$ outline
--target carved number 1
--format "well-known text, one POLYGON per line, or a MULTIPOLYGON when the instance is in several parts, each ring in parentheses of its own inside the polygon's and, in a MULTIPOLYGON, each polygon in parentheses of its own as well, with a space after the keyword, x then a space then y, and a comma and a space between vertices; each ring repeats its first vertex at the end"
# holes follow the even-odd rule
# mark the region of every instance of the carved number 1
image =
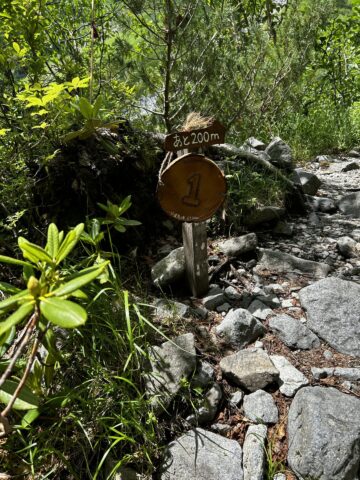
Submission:
POLYGON ((197 173, 195 173, 188 178, 187 183, 189 184, 189 188, 188 195, 184 196, 182 199, 182 203, 189 206, 199 206, 200 202, 199 197, 198 199, 201 175, 197 173))

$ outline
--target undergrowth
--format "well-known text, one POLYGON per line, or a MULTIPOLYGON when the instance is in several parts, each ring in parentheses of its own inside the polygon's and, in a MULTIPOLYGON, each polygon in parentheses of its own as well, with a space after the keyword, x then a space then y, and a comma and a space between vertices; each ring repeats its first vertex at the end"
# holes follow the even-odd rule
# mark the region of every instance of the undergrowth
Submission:
POLYGON ((110 479, 121 466, 132 463, 144 468, 144 473, 151 473, 153 459, 157 457, 158 443, 155 429, 157 421, 142 392, 142 371, 147 357, 146 350, 151 327, 136 305, 132 304, 127 292, 122 291, 119 281, 114 281, 111 287, 93 293, 96 300, 88 308, 89 318, 84 327, 66 334, 61 340, 61 351, 65 362, 58 366, 51 387, 47 392, 40 416, 28 425, 21 424, 21 416, 14 411, 15 431, 1 447, 0 456, 2 471, 14 475, 20 475, 30 479, 110 479))

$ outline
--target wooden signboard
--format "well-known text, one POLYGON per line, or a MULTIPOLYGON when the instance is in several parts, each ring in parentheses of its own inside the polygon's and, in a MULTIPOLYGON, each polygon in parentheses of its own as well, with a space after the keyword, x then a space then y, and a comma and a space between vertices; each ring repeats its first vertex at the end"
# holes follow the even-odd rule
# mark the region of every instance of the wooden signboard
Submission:
POLYGON ((223 173, 215 163, 203 155, 190 153, 180 157, 173 161, 163 172, 158 187, 157 195, 161 206, 166 213, 177 220, 184 222, 201 222, 211 217, 223 203, 226 195, 226 181, 223 173))
POLYGON ((209 127, 201 129, 183 132, 179 132, 165 136, 165 150, 170 151, 177 151, 185 149, 194 150, 210 145, 224 143, 225 133, 225 128, 220 122, 214 121, 209 127))

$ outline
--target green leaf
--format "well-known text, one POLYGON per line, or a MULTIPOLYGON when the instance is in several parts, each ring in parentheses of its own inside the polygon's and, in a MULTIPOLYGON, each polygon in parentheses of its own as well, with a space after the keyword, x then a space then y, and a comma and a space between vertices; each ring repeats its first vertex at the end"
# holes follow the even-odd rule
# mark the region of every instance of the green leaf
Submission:
MULTIPOLYGON (((22 389, 20 393, 13 406, 14 410, 27 410, 34 409, 38 407, 39 403, 38 397, 34 395, 30 389, 25 385, 22 389)), ((10 402, 12 396, 16 389, 18 384, 12 380, 6 380, 2 386, 0 390, 0 402, 6 405, 10 402)))
POLYGON ((75 328, 84 324, 87 318, 87 313, 83 307, 70 301, 52 297, 50 298, 43 298, 40 304, 40 310, 41 312, 47 320, 54 324, 64 328, 75 328))
POLYGON ((59 233, 57 227, 54 223, 51 223, 48 228, 47 239, 47 243, 45 249, 49 254, 51 258, 55 258, 58 252, 59 246, 59 233))
POLYGON ((134 220, 130 220, 122 218, 118 220, 124 225, 127 226, 137 226, 141 225, 141 222, 134 220))
POLYGON ((13 47, 16 52, 17 53, 19 54, 21 49, 19 44, 17 42, 13 42, 13 47))
POLYGON ((0 255, 0 262, 17 265, 22 266, 33 267, 30 263, 23 261, 15 259, 14 258, 2 255, 0 255))
POLYGON ((23 252, 24 257, 35 263, 41 262, 45 262, 49 264, 53 263, 52 259, 44 249, 39 246, 28 241, 24 237, 19 237, 18 242, 19 247, 23 252))
POLYGON ((58 253, 56 257, 56 263, 59 264, 62 260, 66 258, 67 256, 76 245, 82 233, 84 228, 84 223, 78 225, 72 230, 68 233, 63 241, 60 246, 58 253))
POLYGON ((29 410, 24 416, 22 419, 21 424, 22 427, 25 428, 27 427, 39 417, 40 413, 40 411, 36 408, 29 410))
POLYGON ((4 321, 0 323, 0 335, 4 334, 5 332, 9 330, 14 326, 19 323, 33 311, 35 302, 33 301, 32 301, 22 305, 12 314, 4 321))
POLYGON ((31 298, 27 289, 26 289, 0 302, 0 314, 4 313, 4 311, 8 309, 27 297, 31 298))
POLYGON ((93 116, 93 110, 92 106, 89 102, 85 97, 80 97, 78 104, 80 111, 85 118, 87 119, 91 119, 93 116))
POLYGON ((0 357, 2 357, 6 352, 12 344, 13 341, 15 337, 16 332, 16 328, 12 327, 9 331, 4 334, 0 336, 0 357))
POLYGON ((99 95, 96 100, 92 108, 93 112, 92 113, 93 117, 97 117, 101 106, 103 102, 103 99, 101 95, 99 95))
POLYGON ((3 292, 11 294, 15 294, 20 292, 21 290, 18 288, 6 282, 1 282, 0 280, 0 290, 3 292))
POLYGON ((93 271, 85 271, 79 272, 77 277, 71 280, 50 293, 49 296, 59 297, 68 295, 77 290, 81 289, 85 285, 89 283, 101 274, 102 272, 109 263, 108 261, 96 266, 93 271))

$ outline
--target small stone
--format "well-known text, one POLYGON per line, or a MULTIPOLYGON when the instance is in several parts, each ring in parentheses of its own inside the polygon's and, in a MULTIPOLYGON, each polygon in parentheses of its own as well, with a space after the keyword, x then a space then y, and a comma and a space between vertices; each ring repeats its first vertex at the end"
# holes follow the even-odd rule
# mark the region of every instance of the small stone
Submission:
POLYGON ((188 417, 187 421, 192 424, 198 423, 199 425, 203 425, 212 421, 215 417, 222 399, 222 391, 220 386, 215 383, 209 391, 208 391, 203 399, 202 406, 193 414, 188 417))
POLYGON ((264 346, 263 342, 259 341, 256 341, 254 345, 254 348, 261 348, 261 350, 264 346))
POLYGON ((360 169, 358 162, 351 162, 349 163, 341 169, 341 172, 346 172, 354 170, 356 170, 360 169))
POLYGON ((353 238, 346 236, 338 239, 337 244, 338 249, 341 254, 346 258, 351 258, 360 257, 360 243, 357 243, 353 238))
POLYGON ((211 288, 210 289, 207 295, 202 299, 202 303, 205 308, 209 310, 213 310, 217 307, 225 303, 226 303, 226 297, 224 292, 220 287, 216 286, 215 286, 211 288))
POLYGON ((259 207, 244 217, 243 222, 246 225, 250 227, 265 223, 271 222, 275 220, 278 220, 285 215, 285 209, 278 207, 265 206, 263 207, 259 207))
POLYGON ((281 302, 281 307, 284 308, 290 308, 294 306, 292 300, 290 299, 286 299, 281 302))
POLYGON ((264 425, 250 425, 246 433, 243 448, 243 458, 244 480, 264 480, 265 462, 265 446, 267 431, 267 427, 264 425))
POLYGON ((220 313, 225 312, 225 313, 229 311, 231 309, 231 305, 228 303, 227 302, 223 303, 224 304, 218 306, 217 308, 216 306, 216 311, 220 313))
POLYGON ((309 383, 306 377, 289 362, 285 357, 277 355, 271 355, 270 358, 273 363, 279 372, 279 378, 280 392, 284 395, 288 397, 293 397, 298 390, 309 383))
POLYGON ((258 423, 267 423, 265 424, 276 423, 278 420, 278 410, 276 406, 272 396, 268 393, 262 390, 258 390, 249 395, 245 395, 243 404, 244 412, 245 416, 251 420, 258 423))
POLYGON ((277 473, 273 478, 273 480, 286 480, 286 475, 282 473, 277 473))
POLYGON ((314 211, 317 211, 325 213, 332 213, 336 211, 337 209, 335 202, 331 199, 329 198, 306 195, 306 199, 308 203, 314 211))
POLYGON ((244 393, 240 390, 237 391, 231 395, 229 402, 230 405, 234 407, 238 407, 241 403, 243 399, 244 395, 244 393))
POLYGON ((189 314, 190 310, 189 306, 182 303, 170 300, 162 299, 158 299, 154 302, 155 310, 154 315, 158 320, 163 321, 171 319, 175 319, 186 318, 189 314))
POLYGON ((267 317, 273 313, 271 309, 267 307, 268 306, 258 300, 254 300, 250 305, 247 310, 255 317, 261 320, 265 320, 267 317))
POLYGON ((245 141, 245 145, 247 145, 256 150, 263 151, 266 149, 266 144, 259 140, 254 137, 250 137, 245 141))
POLYGON ((233 300, 234 301, 239 300, 242 298, 242 294, 235 288, 232 286, 230 286, 225 289, 225 293, 229 300, 233 300))
POLYGON ((353 381, 360 381, 360 368, 346 368, 338 367, 322 368, 312 367, 311 372, 315 379, 320 379, 335 376, 333 377, 338 377, 346 380, 353 381))
POLYGON ((247 350, 241 350, 234 354, 223 358, 220 362, 220 367, 225 377, 232 381, 238 386, 243 387, 252 392, 264 388, 268 385, 278 380, 279 376, 279 372, 271 361, 267 353, 260 349, 249 349, 247 350))
POLYGON ((321 182, 318 177, 314 174, 306 171, 300 168, 295 169, 299 177, 302 189, 305 194, 311 195, 315 195, 317 192, 321 184, 321 182))
POLYGON ((264 326, 253 316, 246 310, 240 308, 229 312, 221 323, 221 324, 217 326, 215 330, 217 335, 227 344, 237 348, 242 348, 255 340, 259 337, 265 334, 266 331, 264 326))
POLYGON ((193 388, 198 388, 196 387, 204 388, 210 383, 212 382, 215 376, 215 372, 213 366, 209 363, 205 361, 200 361, 198 365, 197 369, 194 375, 191 380, 191 384, 193 388))
POLYGON ((338 203, 338 207, 342 213, 346 214, 344 215, 349 215, 356 218, 360 218, 360 191, 358 191, 346 195, 341 198, 338 203))
POLYGON ((294 227, 286 222, 284 221, 278 221, 276 225, 273 230, 273 233, 277 235, 288 237, 291 237, 294 233, 294 227))
POLYGON ((256 296, 256 300, 258 300, 264 304, 270 307, 275 308, 279 308, 281 304, 281 303, 278 297, 273 293, 263 293, 261 294, 257 294, 256 296))
POLYGON ((230 257, 235 257, 247 253, 256 249, 257 245, 257 237, 255 233, 249 233, 249 234, 238 237, 231 238, 223 242, 219 243, 218 248, 226 255, 230 257))
POLYGON ((265 292, 270 294, 272 293, 277 294, 281 294, 285 293, 285 291, 282 285, 278 284, 269 284, 264 287, 265 292))
POLYGON ((311 212, 308 218, 309 218, 309 224, 312 226, 317 226, 321 225, 321 221, 317 214, 315 212, 311 212))
POLYGON ((331 351, 327 350, 325 350, 323 354, 324 358, 328 360, 332 359, 333 357, 333 353, 331 351))
POLYGON ((272 163, 280 168, 283 168, 287 170, 292 170, 293 166, 293 162, 291 149, 280 137, 276 137, 272 139, 272 140, 265 150, 265 151, 270 157, 272 163))

